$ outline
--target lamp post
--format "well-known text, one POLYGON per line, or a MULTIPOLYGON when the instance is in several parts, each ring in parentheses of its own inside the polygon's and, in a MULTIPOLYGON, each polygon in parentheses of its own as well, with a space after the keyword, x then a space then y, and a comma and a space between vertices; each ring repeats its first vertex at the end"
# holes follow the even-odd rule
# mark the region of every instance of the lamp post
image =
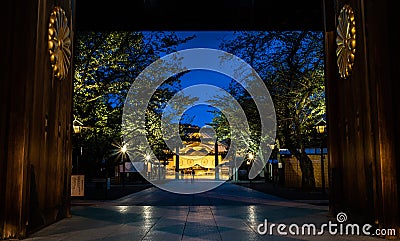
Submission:
POLYGON ((250 169, 251 169, 254 158, 254 157, 253 153, 249 152, 251 153, 248 153, 247 158, 248 158, 247 162, 248 168, 248 173, 247 173, 250 183, 250 187, 252 183, 250 178, 249 177, 250 169))
MULTIPOLYGON (((84 127, 83 128, 83 123, 79 121, 76 119, 74 119, 73 124, 73 130, 75 134, 80 134, 82 130, 84 127)), ((76 158, 76 174, 79 174, 79 154, 78 152, 76 158)), ((80 154, 82 157, 82 151, 83 153, 82 147, 81 145, 80 150, 80 154)), ((78 151, 79 151, 78 149, 77 153, 78 151)))
POLYGON ((127 145, 125 144, 121 147, 120 151, 122 155, 122 159, 123 171, 123 175, 121 175, 123 187, 125 187, 125 170, 126 172, 125 167, 125 160, 124 158, 127 151, 127 145))
POLYGON ((275 184, 275 180, 277 180, 277 177, 273 170, 274 170, 273 164, 275 159, 277 159, 277 154, 275 153, 275 149, 277 145, 275 143, 269 145, 271 149, 271 153, 270 158, 271 162, 267 162, 265 166, 264 167, 264 171, 265 181, 266 183, 268 179, 271 180, 271 178, 274 186, 275 184), (268 172, 267 170, 268 168, 268 172), (267 177, 268 176, 270 177, 267 177))
POLYGON ((215 166, 214 164, 215 170, 215 180, 219 180, 219 166, 217 165, 219 165, 218 161, 219 163, 218 151, 219 153, 218 148, 218 136, 215 140, 214 147, 214 162, 215 166))
POLYGON ((317 132, 320 136, 320 147, 321 165, 321 185, 322 193, 325 193, 325 178, 324 159, 323 148, 324 140, 324 136, 326 132, 326 123, 323 119, 319 121, 315 126, 317 132))
POLYGON ((150 177, 148 169, 149 169, 148 166, 149 163, 151 159, 151 157, 148 153, 145 157, 145 167, 146 177, 150 179, 150 177))

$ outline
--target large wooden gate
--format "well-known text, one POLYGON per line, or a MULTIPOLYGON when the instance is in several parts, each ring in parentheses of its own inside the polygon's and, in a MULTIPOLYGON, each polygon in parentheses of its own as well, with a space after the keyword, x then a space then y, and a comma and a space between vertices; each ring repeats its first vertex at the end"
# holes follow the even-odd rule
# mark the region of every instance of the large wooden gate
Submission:
POLYGON ((400 170, 399 157, 399 124, 400 100, 395 83, 399 75, 400 63, 398 59, 399 53, 399 48, 393 33, 395 33, 394 17, 395 11, 388 1, 353 0, 347 1, 340 0, 334 1, 325 0, 325 18, 326 44, 327 108, 329 141, 328 145, 331 176, 331 209, 333 213, 344 212, 354 221, 375 224, 379 227, 388 228, 400 228, 399 191, 400 170))
MULTIPOLYGON (((314 29, 319 28, 319 21, 324 22, 326 41, 326 80, 329 140, 328 145, 329 152, 331 208, 332 213, 346 212, 351 220, 372 223, 385 228, 400 227, 399 195, 400 191, 400 150, 399 145, 400 101, 396 82, 400 71, 398 39, 395 35, 398 29, 395 24, 396 8, 390 5, 389 0, 349 0, 267 1, 263 0, 241 1, 199 1, 199 6, 207 5, 198 16, 189 11, 172 14, 176 6, 171 4, 167 10, 162 5, 167 1, 116 1, 103 3, 92 0, 83 0, 76 6, 77 24, 89 29, 103 26, 135 30, 141 26, 147 29, 161 29, 172 30, 182 28, 222 30, 236 26, 241 29, 252 28, 266 30, 295 29, 299 27, 314 29), (346 55, 337 55, 338 43, 344 43, 346 55), (115 19, 106 16, 113 11, 115 19), (337 61, 339 57, 343 62, 338 66, 337 61), (135 15, 133 7, 138 7, 135 15)), ((73 37, 74 23, 72 15, 74 0, 6 0, 1 15, 4 33, 0 39, 1 51, 0 128, 0 238, 24 237, 30 232, 63 218, 69 216, 70 177, 71 167, 71 142, 72 70, 71 65, 65 67, 66 72, 53 68, 56 60, 49 57, 60 46, 66 46, 69 41, 48 43, 54 40, 54 31, 50 31, 52 20, 65 21, 70 30, 71 50, 73 37)), ((169 3, 187 6, 187 1, 170 0, 169 3)))
POLYGON ((1 75, 0 102, 2 106, 0 124, 0 238, 24 237, 27 233, 54 222, 69 215, 69 205, 71 161, 71 138, 72 69, 70 64, 61 65, 60 50, 68 57, 68 49, 72 50, 72 32, 71 2, 67 0, 54 1, 50 0, 36 0, 32 1, 18 0, 5 1, 5 7, 2 12, 3 23, 6 33, 1 35, 1 75))

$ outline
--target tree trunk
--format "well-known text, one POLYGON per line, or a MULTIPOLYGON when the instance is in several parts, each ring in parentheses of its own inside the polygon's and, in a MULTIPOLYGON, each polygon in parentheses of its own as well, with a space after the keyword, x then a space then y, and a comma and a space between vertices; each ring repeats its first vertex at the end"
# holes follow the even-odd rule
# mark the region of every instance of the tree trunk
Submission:
POLYGON ((314 172, 312 162, 311 160, 305 152, 303 149, 300 153, 296 148, 292 147, 289 147, 289 150, 296 158, 299 161, 302 174, 302 188, 306 190, 310 190, 315 188, 315 183, 314 172))

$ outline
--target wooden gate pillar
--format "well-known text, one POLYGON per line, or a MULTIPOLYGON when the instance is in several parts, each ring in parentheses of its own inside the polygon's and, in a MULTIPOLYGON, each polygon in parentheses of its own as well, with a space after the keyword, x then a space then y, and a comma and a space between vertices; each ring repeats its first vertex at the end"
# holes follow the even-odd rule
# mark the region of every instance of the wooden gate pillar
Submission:
POLYGON ((71 66, 73 30, 72 26, 72 0, 36 0, 32 1, 18 0, 6 0, 3 5, 2 21, 5 33, 0 39, 1 57, 1 76, 0 101, 2 106, 0 120, 0 239, 17 238, 23 238, 30 232, 38 229, 69 215, 70 177, 71 169, 72 91, 72 70, 71 66), (64 55, 65 64, 61 64, 64 55))
POLYGON ((331 191, 331 204, 330 209, 332 213, 345 212, 351 220, 362 223, 369 223, 381 228, 397 228, 399 234, 400 221, 399 196, 400 184, 399 125, 400 99, 396 87, 399 75, 399 38, 394 35, 395 26, 391 18, 395 13, 388 0, 377 1, 357 0, 340 0, 332 1, 324 0, 325 18, 326 54, 326 76, 327 112, 329 137, 328 141, 331 191), (334 19, 334 28, 331 27, 334 19))

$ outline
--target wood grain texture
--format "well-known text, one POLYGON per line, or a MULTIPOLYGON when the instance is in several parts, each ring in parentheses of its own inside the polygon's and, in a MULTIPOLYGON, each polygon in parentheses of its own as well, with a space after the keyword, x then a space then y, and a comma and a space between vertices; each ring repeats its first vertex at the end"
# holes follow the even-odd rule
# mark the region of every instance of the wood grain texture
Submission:
POLYGON ((1 150, 0 157, 0 193, 1 197, 0 206, 0 228, 1 238, 23 238, 28 233, 58 220, 69 215, 69 179, 71 167, 71 146, 70 139, 72 95, 72 81, 71 68, 68 78, 61 82, 52 78, 52 71, 50 66, 48 48, 48 19, 53 6, 58 5, 63 7, 71 20, 71 2, 66 0, 56 2, 43 0, 30 1, 15 0, 6 2, 5 25, 7 33, 1 45, 7 58, 1 62, 2 68, 2 82, 5 86, 0 89, 2 106, 0 123, 2 132, 0 139, 1 150))
POLYGON ((326 32, 326 51, 327 101, 329 137, 328 144, 332 186, 331 195, 331 212, 336 213, 344 210, 354 221, 373 223, 381 227, 400 227, 399 194, 399 160, 398 143, 398 122, 399 99, 395 84, 399 72, 393 71, 394 66, 400 66, 398 57, 389 61, 391 55, 399 56, 398 43, 391 42, 393 32, 389 27, 389 1, 337 0, 335 4, 336 17, 344 4, 349 4, 354 10, 356 22, 356 52, 354 68, 351 76, 347 79, 340 78, 334 66, 334 39, 331 32, 326 32), (392 51, 397 49, 396 54, 392 51))

